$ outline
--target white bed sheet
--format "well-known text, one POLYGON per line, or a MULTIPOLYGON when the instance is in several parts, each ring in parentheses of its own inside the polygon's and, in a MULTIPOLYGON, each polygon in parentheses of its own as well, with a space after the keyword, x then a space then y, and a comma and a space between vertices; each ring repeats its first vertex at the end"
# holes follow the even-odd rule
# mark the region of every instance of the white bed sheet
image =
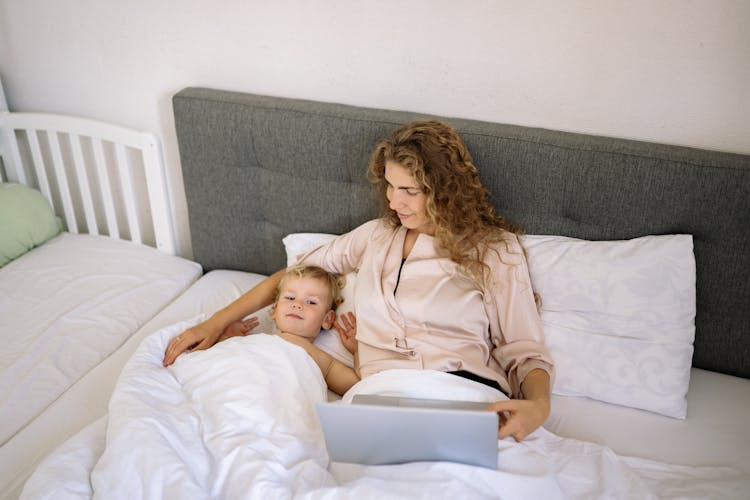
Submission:
MULTIPOLYGON (((64 233, 0 268, 0 374, 0 454, 0 487, 4 487, 18 464, 16 436, 25 431, 25 426, 36 419, 44 419, 43 412, 89 371, 115 351, 133 334, 200 276, 201 268, 197 263, 161 252, 151 247, 101 236, 64 233)), ((54 422, 53 426, 65 428, 65 424, 54 422)))
MULTIPOLYGON (((688 418, 682 421, 649 413, 578 398, 554 398, 552 414, 545 427, 562 436, 597 442, 607 445, 619 454, 687 465, 727 465, 747 473, 748 434, 745 430, 748 415, 747 396, 749 381, 694 369, 689 396, 688 418), (713 439, 705 430, 714 427, 713 439)), ((107 412, 101 399, 112 390, 113 377, 146 334, 200 313, 213 311, 258 281, 260 276, 228 271, 216 271, 206 275, 130 340, 117 354, 117 360, 98 371, 109 375, 100 378, 92 371, 97 380, 83 380, 78 392, 79 400, 86 400, 87 387, 98 387, 97 409, 88 415, 90 423, 107 412), (109 379, 102 388, 101 379, 109 379)), ((107 422, 102 418, 68 442, 46 460, 40 471, 58 470, 59 474, 86 474, 103 448, 102 441, 107 422)), ((29 487, 39 487, 43 476, 36 474, 29 487)), ((85 489, 85 477, 77 487, 85 489)), ((661 474, 656 463, 655 476, 661 474)), ((71 396, 72 405, 77 400, 71 396)))
POLYGON ((584 398, 553 396, 551 415, 544 427, 559 435, 604 444, 619 454, 687 465, 702 466, 729 466, 750 474, 750 380, 693 368, 687 397, 688 405, 686 420, 675 419, 640 410, 618 406, 584 398))

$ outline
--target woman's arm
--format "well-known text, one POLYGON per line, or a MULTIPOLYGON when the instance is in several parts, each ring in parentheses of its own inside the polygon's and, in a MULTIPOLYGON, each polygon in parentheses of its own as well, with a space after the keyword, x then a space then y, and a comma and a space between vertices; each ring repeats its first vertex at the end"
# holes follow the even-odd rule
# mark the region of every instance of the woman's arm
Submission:
POLYGON ((168 345, 164 355, 163 366, 170 366, 180 354, 191 348, 195 350, 201 350, 209 348, 217 342, 225 328, 230 324, 272 303, 280 280, 286 270, 280 270, 267 278, 224 308, 218 311, 205 321, 186 330, 172 339, 168 345))
POLYGON ((280 336, 286 340, 299 346, 306 350, 319 367, 323 375, 325 381, 329 389, 341 396, 356 383, 361 381, 355 370, 340 362, 313 344, 308 339, 286 333, 281 333, 280 336))
POLYGON ((541 369, 534 369, 528 373, 521 385, 524 399, 514 399, 502 401, 493 404, 488 409, 498 413, 500 420, 500 428, 498 434, 500 440, 511 435, 517 441, 521 441, 539 427, 543 425, 549 416, 550 412, 550 381, 549 374, 541 369))
POLYGON ((520 441, 545 422, 550 412, 550 390, 554 367, 551 356, 544 344, 544 334, 532 287, 527 264, 522 247, 515 235, 509 235, 506 244, 500 244, 487 252, 486 261, 492 271, 491 282, 485 292, 494 299, 485 303, 489 320, 493 346, 492 355, 506 373, 513 400, 496 403, 491 408, 499 413, 501 426, 498 437, 512 436, 520 441))

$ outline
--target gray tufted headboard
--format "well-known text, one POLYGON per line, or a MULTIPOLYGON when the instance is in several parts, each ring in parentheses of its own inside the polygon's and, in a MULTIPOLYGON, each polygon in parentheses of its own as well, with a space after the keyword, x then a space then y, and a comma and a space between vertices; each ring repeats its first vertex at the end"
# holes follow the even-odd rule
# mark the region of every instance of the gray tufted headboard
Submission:
MULTIPOLYGON (((697 265, 697 309, 694 366, 750 378, 750 156, 443 117, 457 128, 467 143, 498 210, 530 234, 555 234, 595 240, 626 239, 649 234, 692 233, 697 265)), ((377 205, 365 176, 365 165, 375 144, 401 124, 426 115, 188 87, 174 96, 173 101, 195 258, 207 270, 222 268, 269 274, 286 264, 281 238, 291 232, 343 233, 377 214, 377 205)))

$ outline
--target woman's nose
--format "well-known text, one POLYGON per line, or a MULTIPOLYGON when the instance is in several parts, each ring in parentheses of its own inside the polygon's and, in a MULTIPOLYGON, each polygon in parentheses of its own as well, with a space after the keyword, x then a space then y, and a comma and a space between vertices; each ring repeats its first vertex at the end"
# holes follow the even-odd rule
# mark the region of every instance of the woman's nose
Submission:
POLYGON ((393 210, 395 210, 402 205, 399 197, 395 195, 391 195, 391 196, 389 200, 389 207, 393 210))

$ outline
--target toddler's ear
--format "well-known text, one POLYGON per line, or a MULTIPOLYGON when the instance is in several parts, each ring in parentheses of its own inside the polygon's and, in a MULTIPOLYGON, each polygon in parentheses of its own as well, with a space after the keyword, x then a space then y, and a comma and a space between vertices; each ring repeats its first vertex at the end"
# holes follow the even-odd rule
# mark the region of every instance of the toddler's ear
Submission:
POLYGON ((329 310, 326 314, 323 320, 322 325, 322 329, 327 330, 331 329, 333 326, 336 316, 336 314, 334 310, 329 310))

